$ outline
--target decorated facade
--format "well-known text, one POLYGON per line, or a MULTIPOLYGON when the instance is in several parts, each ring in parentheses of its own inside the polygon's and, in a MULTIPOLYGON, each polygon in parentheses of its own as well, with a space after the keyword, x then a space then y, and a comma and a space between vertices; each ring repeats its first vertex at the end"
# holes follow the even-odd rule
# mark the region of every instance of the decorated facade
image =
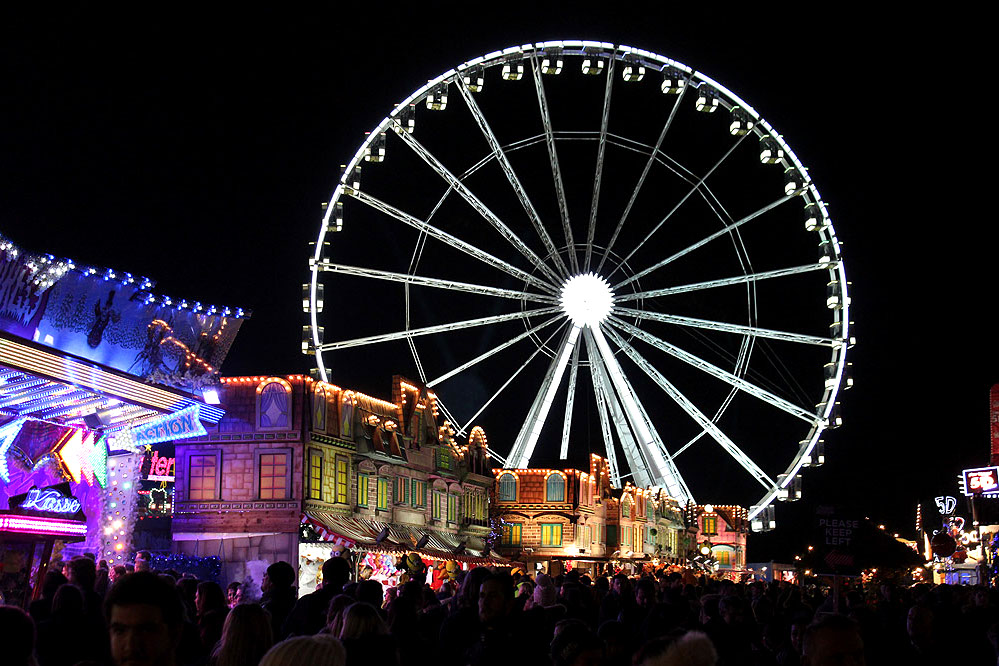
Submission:
POLYGON ((717 572, 730 577, 737 578, 746 570, 746 547, 747 537, 750 527, 747 510, 738 506, 706 505, 693 505, 687 508, 687 521, 689 525, 696 526, 694 562, 706 570, 717 572))
POLYGON ((439 420, 434 392, 396 375, 393 379, 391 402, 300 375, 277 377, 239 377, 222 379, 220 398, 228 414, 204 436, 176 443, 177 479, 173 522, 175 550, 192 556, 219 555, 228 581, 254 578, 254 563, 284 560, 299 565, 301 591, 315 588, 323 560, 344 550, 349 551, 358 575, 376 577, 391 585, 403 575, 434 577, 431 569, 439 568, 438 581, 449 567, 496 561, 486 543, 492 532, 488 506, 491 483, 484 431, 474 427, 467 441, 458 441, 448 423, 439 420))
POLYGON ((502 537, 499 550, 503 555, 526 564, 533 570, 560 571, 570 567, 596 574, 611 570, 639 571, 646 567, 683 563, 685 559, 686 530, 679 506, 662 491, 638 488, 629 484, 617 489, 610 487, 608 461, 593 453, 588 471, 572 469, 493 469, 495 480, 493 514, 502 521, 502 537))
POLYGON ((211 399, 216 374, 244 318, 244 312, 154 295, 152 280, 117 271, 79 265, 71 260, 28 253, 0 235, 0 546, 5 564, 0 574, 0 590, 22 584, 23 562, 39 578, 52 551, 37 538, 58 536, 58 544, 67 544, 63 557, 87 551, 116 564, 132 560, 139 471, 145 447, 159 441, 186 437, 219 420, 224 412, 211 399), (58 508, 80 504, 71 520, 82 524, 63 525, 58 508), (70 528, 69 534, 53 528, 42 534, 21 528, 43 524, 70 528))

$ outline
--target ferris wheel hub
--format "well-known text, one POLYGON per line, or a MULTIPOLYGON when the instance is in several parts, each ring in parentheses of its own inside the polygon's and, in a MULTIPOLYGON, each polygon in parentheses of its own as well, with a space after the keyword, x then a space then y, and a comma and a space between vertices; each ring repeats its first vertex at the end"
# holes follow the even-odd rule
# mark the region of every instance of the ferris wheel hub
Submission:
POLYGON ((577 326, 586 326, 595 327, 604 321, 609 315, 613 307, 614 295, 607 280, 593 273, 582 273, 569 278, 562 287, 560 297, 560 304, 563 311, 577 326))

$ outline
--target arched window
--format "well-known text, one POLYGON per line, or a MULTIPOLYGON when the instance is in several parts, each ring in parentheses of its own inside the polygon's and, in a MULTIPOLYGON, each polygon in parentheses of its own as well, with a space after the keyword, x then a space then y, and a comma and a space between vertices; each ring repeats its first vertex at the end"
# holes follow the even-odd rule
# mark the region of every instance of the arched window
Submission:
POLYGON ((348 439, 353 438, 353 434, 354 394, 352 391, 344 391, 341 401, 341 418, 340 431, 341 437, 348 439))
POLYGON ((623 518, 629 518, 631 513, 631 502, 629 496, 625 495, 622 499, 621 506, 621 514, 623 518))
POLYGON ((510 473, 504 473, 499 477, 498 492, 498 500, 501 502, 517 502, 517 480, 515 475, 510 473))
POLYGON ((325 390, 321 385, 317 385, 314 392, 313 399, 313 427, 317 430, 322 431, 326 431, 327 399, 327 395, 325 390))
POLYGON ((284 380, 274 378, 261 383, 257 389, 257 425, 259 429, 274 430, 291 428, 291 386, 284 380))
POLYGON ((547 477, 546 484, 546 501, 551 502, 565 502, 565 481, 561 474, 557 473, 552 473, 547 477))

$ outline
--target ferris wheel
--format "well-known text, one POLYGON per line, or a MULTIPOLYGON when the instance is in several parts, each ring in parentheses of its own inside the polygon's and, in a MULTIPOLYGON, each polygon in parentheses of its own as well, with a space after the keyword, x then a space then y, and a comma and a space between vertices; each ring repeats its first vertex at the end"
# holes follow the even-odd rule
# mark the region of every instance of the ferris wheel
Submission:
POLYGON ((841 253, 826 207, 805 169, 781 135, 747 103, 707 75, 655 53, 605 42, 561 41, 516 46, 470 60, 422 85, 373 128, 343 170, 322 221, 302 299, 311 321, 303 330, 303 352, 314 354, 320 377, 329 381, 347 357, 405 354, 422 383, 437 393, 441 410, 460 434, 480 418, 491 432, 495 420, 514 421, 509 449, 490 451, 506 468, 527 468, 541 448, 549 459, 570 459, 596 449, 608 459, 613 482, 665 488, 680 504, 701 500, 747 506, 755 530, 774 526, 772 502, 801 497, 801 468, 823 462, 823 431, 841 424, 837 394, 852 384, 846 350, 852 346, 848 288, 841 253))

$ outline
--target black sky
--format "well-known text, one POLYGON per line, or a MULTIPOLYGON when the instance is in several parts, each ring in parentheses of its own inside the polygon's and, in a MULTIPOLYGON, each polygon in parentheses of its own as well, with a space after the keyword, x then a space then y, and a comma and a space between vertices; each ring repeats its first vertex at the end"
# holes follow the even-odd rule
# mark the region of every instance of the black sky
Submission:
MULTIPOLYGON (((777 513, 783 527, 808 516, 818 502, 854 503, 898 532, 912 532, 916 501, 956 491, 955 475, 963 468, 988 462, 988 388, 999 379, 993 332, 995 217, 984 172, 995 119, 977 82, 985 69, 973 17, 934 17, 917 23, 891 15, 843 14, 775 20, 747 4, 743 15, 689 15, 679 9, 649 16, 641 4, 617 16, 603 5, 553 4, 521 10, 514 4, 484 15, 465 5, 407 3, 403 8, 330 9, 289 14, 206 13, 96 15, 80 8, 66 14, 8 16, 0 25, 0 231, 23 247, 152 277, 160 294, 253 309, 223 370, 227 374, 307 371, 310 362, 300 354, 300 291, 311 241, 342 164, 376 123, 422 82, 474 56, 511 45, 550 39, 598 39, 649 49, 698 68, 743 96, 787 138, 821 190, 844 246, 859 344, 852 352, 857 387, 843 395, 845 427, 827 437, 828 464, 805 474, 803 502, 777 513)), ((387 393, 388 376, 373 383, 387 393)))

